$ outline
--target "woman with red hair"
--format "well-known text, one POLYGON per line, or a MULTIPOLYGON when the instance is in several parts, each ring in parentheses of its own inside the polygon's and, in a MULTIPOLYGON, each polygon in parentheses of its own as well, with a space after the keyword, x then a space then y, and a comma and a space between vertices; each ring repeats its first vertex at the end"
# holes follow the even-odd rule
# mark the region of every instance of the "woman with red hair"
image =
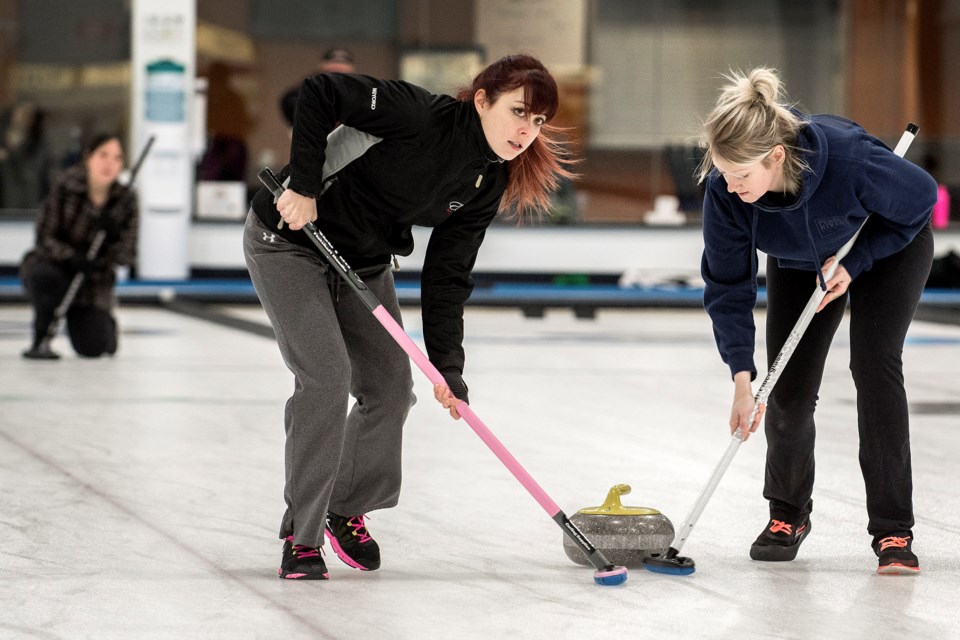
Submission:
POLYGON ((556 81, 533 56, 507 56, 488 66, 456 97, 436 95, 408 83, 340 72, 309 77, 301 88, 293 129, 290 163, 278 174, 286 189, 277 200, 264 188, 255 197, 245 227, 244 252, 253 283, 276 334, 282 357, 295 378, 295 389, 285 408, 285 511, 279 531, 284 547, 279 577, 290 579, 325 579, 329 576, 320 552, 325 536, 340 559, 357 570, 374 570, 380 566, 380 549, 365 526, 365 513, 397 505, 400 490, 402 426, 415 399, 408 357, 354 294, 339 279, 300 230, 313 221, 395 319, 401 321, 390 263, 393 257, 413 252, 412 225, 432 227, 421 276, 423 331, 428 356, 447 382, 434 388, 435 397, 457 419, 456 401, 468 399, 464 380, 463 307, 473 288, 472 272, 486 229, 500 211, 544 212, 560 179, 570 176, 563 148, 547 136, 559 103, 556 81))

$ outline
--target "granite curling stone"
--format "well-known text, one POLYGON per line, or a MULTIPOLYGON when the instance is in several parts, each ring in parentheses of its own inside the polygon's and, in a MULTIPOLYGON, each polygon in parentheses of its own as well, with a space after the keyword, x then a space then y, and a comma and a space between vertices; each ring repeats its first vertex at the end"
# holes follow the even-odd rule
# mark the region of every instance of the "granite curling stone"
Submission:
MULTIPOLYGON (((671 521, 656 509, 640 507, 622 506, 620 497, 631 492, 631 486, 620 483, 611 488, 603 504, 598 507, 589 507, 580 510, 569 519, 612 564, 630 568, 643 566, 641 561, 645 556, 666 553, 673 541, 675 532, 671 521)), ((564 535, 563 545, 565 554, 575 563, 586 566, 592 566, 586 556, 568 537, 564 535)))

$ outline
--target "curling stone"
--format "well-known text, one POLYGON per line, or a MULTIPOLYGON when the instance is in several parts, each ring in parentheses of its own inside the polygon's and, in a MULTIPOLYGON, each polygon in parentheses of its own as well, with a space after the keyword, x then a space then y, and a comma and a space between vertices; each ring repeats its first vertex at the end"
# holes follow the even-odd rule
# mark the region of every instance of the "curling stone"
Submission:
MULTIPOLYGON (((674 528, 670 520, 656 509, 640 507, 622 506, 620 497, 631 492, 631 486, 624 484, 612 486, 602 506, 581 509, 569 519, 612 564, 628 567, 641 567, 643 558, 649 555, 666 553, 674 538, 674 528)), ((565 535, 563 545, 565 554, 575 563, 586 566, 591 566, 585 554, 565 535)))

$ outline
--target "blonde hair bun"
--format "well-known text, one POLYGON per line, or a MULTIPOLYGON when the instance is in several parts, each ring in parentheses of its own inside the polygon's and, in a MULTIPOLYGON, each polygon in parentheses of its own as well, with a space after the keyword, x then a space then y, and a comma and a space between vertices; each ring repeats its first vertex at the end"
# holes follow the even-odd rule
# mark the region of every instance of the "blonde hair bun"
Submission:
POLYGON ((746 73, 732 70, 723 76, 727 83, 721 90, 715 107, 703 125, 701 145, 707 152, 698 170, 698 178, 702 182, 713 168, 713 157, 719 157, 733 164, 747 166, 763 160, 776 145, 782 145, 786 152, 784 171, 787 190, 793 192, 798 188, 802 171, 807 168, 796 147, 797 134, 806 121, 796 114, 785 101, 783 84, 776 69, 759 66, 746 73))

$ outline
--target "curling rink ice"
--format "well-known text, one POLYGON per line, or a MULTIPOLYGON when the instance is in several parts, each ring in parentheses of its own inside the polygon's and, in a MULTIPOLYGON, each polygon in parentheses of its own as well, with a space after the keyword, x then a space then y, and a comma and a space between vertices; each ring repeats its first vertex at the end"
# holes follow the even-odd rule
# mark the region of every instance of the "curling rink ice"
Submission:
MULTIPOLYGON (((159 307, 125 305, 117 312, 123 333, 117 358, 86 361, 74 356, 64 335, 52 345, 65 356, 59 363, 21 360, 28 338, 29 309, 20 305, 2 305, 0 320, 0 638, 99 638, 330 638, 355 640, 442 638, 738 638, 946 639, 958 637, 960 584, 960 326, 914 322, 904 353, 911 409, 919 576, 878 576, 866 529, 863 487, 858 465, 854 393, 848 370, 847 324, 840 327, 828 363, 818 412, 817 477, 811 535, 791 564, 754 563, 748 548, 768 519, 761 491, 765 445, 761 433, 743 445, 681 553, 696 560, 697 573, 685 578, 633 569, 622 587, 597 587, 590 569, 570 563, 562 549, 562 532, 465 423, 452 421, 433 400, 429 382, 415 370, 417 403, 405 428, 404 490, 398 508, 371 513, 368 527, 382 548, 383 568, 367 574, 352 570, 327 551, 331 580, 294 583, 277 579, 281 548, 276 532, 282 511, 283 409, 293 383, 271 338, 159 307)), ((469 308, 466 317, 467 379, 475 412, 568 515, 602 502, 610 486, 624 482, 633 488, 623 504, 658 508, 679 528, 730 441, 726 425, 733 389, 702 310, 601 311, 594 320, 577 319, 568 311, 551 311, 542 319, 524 318, 518 311, 469 308)), ((267 323, 259 306, 209 306, 210 311, 256 323, 267 323)), ((418 308, 403 308, 408 332, 422 345, 418 308)))

